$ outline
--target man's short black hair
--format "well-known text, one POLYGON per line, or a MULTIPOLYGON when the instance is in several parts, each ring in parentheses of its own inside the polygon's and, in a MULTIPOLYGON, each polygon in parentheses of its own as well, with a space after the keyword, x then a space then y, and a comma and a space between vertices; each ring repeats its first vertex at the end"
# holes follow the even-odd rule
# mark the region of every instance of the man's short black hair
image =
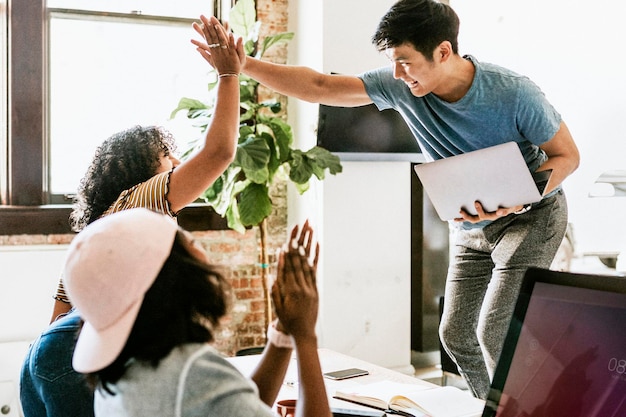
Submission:
POLYGON ((391 7, 387 13, 383 16, 371 41, 379 51, 409 43, 428 60, 432 60, 434 49, 444 41, 450 41, 454 53, 458 53, 458 43, 459 19, 457 15, 450 6, 433 0, 400 0, 391 7))

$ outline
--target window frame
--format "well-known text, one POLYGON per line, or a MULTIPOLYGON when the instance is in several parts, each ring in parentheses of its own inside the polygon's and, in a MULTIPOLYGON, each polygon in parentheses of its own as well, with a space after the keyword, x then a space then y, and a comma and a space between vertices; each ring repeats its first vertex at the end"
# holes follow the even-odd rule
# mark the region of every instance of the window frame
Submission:
MULTIPOLYGON (((7 65, 5 69, 7 82, 6 109, 6 130, 1 137, 0 158, 7 162, 0 165, 5 170, 0 185, 0 235, 31 234, 59 234, 72 233, 69 223, 69 215, 72 208, 71 204, 50 204, 51 198, 48 177, 48 113, 47 40, 48 26, 46 0, 7 0, 7 9, 2 18, 6 18, 7 38, 7 65)), ((179 216, 179 224, 189 230, 224 230, 228 228, 226 220, 222 218, 210 207, 197 202, 182 210, 179 216)), ((219 16, 221 1, 216 1, 214 13, 219 16)))

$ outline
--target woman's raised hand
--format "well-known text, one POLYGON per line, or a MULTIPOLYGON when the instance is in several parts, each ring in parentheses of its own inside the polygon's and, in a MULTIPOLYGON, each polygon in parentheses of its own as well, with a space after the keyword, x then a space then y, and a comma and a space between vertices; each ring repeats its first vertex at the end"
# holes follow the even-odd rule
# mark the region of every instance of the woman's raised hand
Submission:
POLYGON ((245 54, 243 48, 243 42, 241 38, 235 39, 234 35, 230 32, 213 16, 209 18, 201 15, 200 19, 202 23, 194 22, 192 25, 195 31, 199 33, 204 39, 205 42, 193 39, 191 41, 196 47, 198 51, 209 64, 222 76, 238 76, 245 61, 245 54))

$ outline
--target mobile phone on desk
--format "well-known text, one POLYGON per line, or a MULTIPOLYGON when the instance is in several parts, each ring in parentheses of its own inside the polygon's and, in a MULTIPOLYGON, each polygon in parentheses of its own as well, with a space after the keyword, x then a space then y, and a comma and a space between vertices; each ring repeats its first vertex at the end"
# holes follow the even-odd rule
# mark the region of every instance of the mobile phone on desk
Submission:
POLYGON ((370 373, 366 370, 357 368, 350 368, 329 372, 323 374, 326 378, 334 380, 340 380, 362 376, 368 375, 370 373))

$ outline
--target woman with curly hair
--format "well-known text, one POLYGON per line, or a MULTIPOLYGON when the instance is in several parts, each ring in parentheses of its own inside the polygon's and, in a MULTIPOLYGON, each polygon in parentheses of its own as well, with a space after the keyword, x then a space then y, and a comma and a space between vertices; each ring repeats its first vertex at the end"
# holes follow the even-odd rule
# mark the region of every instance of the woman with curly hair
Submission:
POLYGON ((153 207, 147 207, 174 217, 167 199, 162 190, 166 189, 173 173, 173 167, 180 163, 173 155, 176 148, 175 141, 171 133, 158 126, 136 126, 117 133, 108 138, 97 148, 91 163, 81 181, 77 193, 73 210, 69 218, 73 230, 79 232, 87 225, 111 211, 120 211, 111 206, 113 202, 119 202, 123 192, 125 202, 129 205, 137 204, 132 196, 142 194, 137 192, 138 188, 153 184, 154 197, 147 199, 146 204, 153 207), (167 163, 169 158, 172 168, 167 163))
MULTIPOLYGON (((212 64, 218 74, 217 96, 213 119, 207 130, 203 148, 182 163, 173 155, 175 144, 172 135, 163 128, 154 126, 146 127, 136 126, 113 135, 101 144, 80 184, 70 222, 73 229, 78 232, 101 217, 130 208, 143 207, 175 218, 178 212, 192 202, 222 174, 235 157, 239 125, 239 88, 238 77, 244 55, 242 42, 226 32, 215 18, 207 19, 202 17, 202 24, 194 23, 194 29, 208 39, 211 47, 208 51, 198 50, 205 59, 209 56, 212 64)), ((30 346, 23 364, 20 382, 20 396, 25 417, 88 416, 93 415, 93 392, 86 390, 81 376, 72 371, 70 361, 74 346, 74 335, 80 318, 68 298, 61 277, 56 294, 51 324, 30 346)))
MULTIPOLYGON (((143 207, 175 217, 183 208, 197 199, 224 171, 235 157, 239 125, 239 88, 238 77, 244 53, 241 39, 236 40, 214 21, 203 18, 205 23, 200 24, 194 23, 194 29, 204 34, 211 44, 210 57, 218 73, 217 98, 212 121, 207 130, 203 146, 199 151, 183 162, 174 157, 175 141, 171 134, 162 127, 154 126, 136 126, 113 135, 99 146, 85 175, 80 183, 70 221, 74 231, 79 232, 86 226, 99 218, 128 208, 143 207)), ((61 279, 56 293, 52 322, 60 315, 68 312, 71 307, 61 279)), ((200 53, 207 53, 199 48, 200 53)))

